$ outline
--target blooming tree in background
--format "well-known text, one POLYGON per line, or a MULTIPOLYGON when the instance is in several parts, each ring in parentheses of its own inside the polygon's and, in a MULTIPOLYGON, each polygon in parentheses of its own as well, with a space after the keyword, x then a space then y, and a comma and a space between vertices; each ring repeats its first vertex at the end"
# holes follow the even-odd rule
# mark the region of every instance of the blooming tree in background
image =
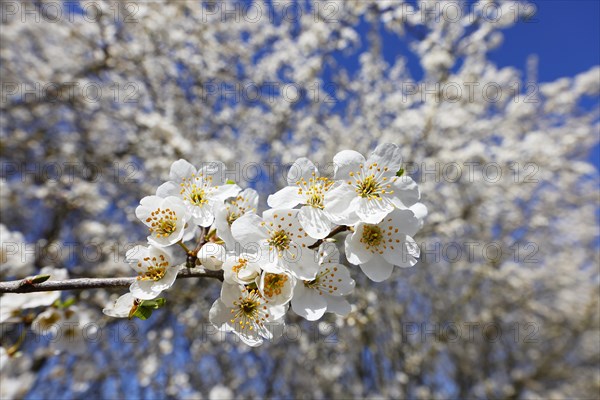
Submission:
POLYGON ((125 288, 1 295, 0 392, 3 397, 164 397, 317 397, 504 398, 593 397, 599 390, 599 353, 597 189, 598 172, 585 158, 597 141, 600 68, 545 84, 536 81, 534 66, 527 72, 495 66, 487 54, 502 43, 502 30, 532 17, 532 5, 516 1, 446 2, 361 1, 261 2, 3 2, 0 52, 2 79, 1 265, 2 281, 50 275, 48 282, 77 278, 139 277, 124 296, 125 288), (210 279, 174 279, 200 267, 225 279, 221 285, 210 279), (298 253, 302 263, 289 256, 291 248, 308 249, 318 242, 320 246, 298 253), (149 317, 146 321, 116 320, 112 317, 149 317), (407 251, 399 258, 395 242, 407 251))

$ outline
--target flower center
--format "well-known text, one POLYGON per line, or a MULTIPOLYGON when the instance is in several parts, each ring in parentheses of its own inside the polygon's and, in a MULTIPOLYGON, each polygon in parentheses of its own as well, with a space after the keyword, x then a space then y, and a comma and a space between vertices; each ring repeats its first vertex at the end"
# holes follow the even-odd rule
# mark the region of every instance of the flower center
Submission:
MULTIPOLYGON (((356 192, 360 197, 370 200, 377 199, 381 199, 381 195, 386 194, 393 194, 393 190, 390 190, 391 185, 385 183, 389 178, 381 175, 389 170, 388 167, 380 168, 377 163, 373 163, 365 170, 362 164, 360 166, 361 169, 357 172, 351 172, 349 175, 355 179, 354 183, 356 192)), ((346 183, 353 185, 353 184, 350 180, 346 183)))
POLYGON ((290 239, 287 234, 286 230, 280 230, 272 232, 271 237, 268 242, 271 249, 275 248, 279 252, 281 252, 288 249, 290 244, 290 239))
POLYGON ((364 227, 362 236, 360 240, 361 243, 365 244, 367 250, 376 249, 382 243, 383 237, 381 230, 378 226, 374 225, 365 225, 364 227))
POLYGON ((239 305, 240 310, 247 316, 253 316, 260 305, 257 301, 247 298, 241 301, 239 305))
MULTIPOLYGON (((169 265, 168 261, 166 261, 165 256, 161 254, 158 259, 155 257, 146 257, 142 260, 149 265, 146 272, 139 272, 137 279, 140 280, 149 280, 158 281, 164 277, 166 273, 167 268, 169 265)), ((137 264, 139 268, 142 268, 142 263, 141 261, 137 264)))
POLYGON ((380 197, 380 185, 377 181, 373 175, 369 175, 362 180, 357 183, 356 190, 360 197, 372 199, 380 197))
POLYGON ((264 286, 263 291, 267 297, 272 297, 276 295, 280 295, 284 286, 288 279, 288 276, 284 274, 278 274, 266 273, 264 280, 264 286))
POLYGON ((207 195, 211 186, 212 180, 211 176, 206 177, 206 180, 203 179, 203 175, 201 174, 197 177, 193 174, 191 178, 183 178, 181 185, 180 183, 181 189, 180 194, 183 195, 184 200, 195 206, 201 206, 208 203, 207 195))
POLYGON ((338 268, 336 267, 331 268, 327 267, 320 272, 319 272, 315 279, 308 281, 304 281, 303 283, 305 287, 311 289, 318 290, 321 296, 324 292, 331 294, 338 290, 337 283, 335 282, 341 282, 342 279, 334 280, 336 271, 337 272, 338 268))
POLYGON ((316 177, 316 173, 313 172, 311 177, 308 182, 303 178, 296 182, 298 186, 298 194, 306 196, 306 204, 316 208, 323 209, 324 207, 323 201, 325 192, 327 192, 334 183, 335 182, 325 177, 316 177))
POLYGON ((262 304, 260 295, 255 289, 248 292, 247 297, 240 297, 239 300, 234 302, 234 308, 230 309, 234 317, 229 321, 233 324, 238 326, 238 329, 243 330, 247 329, 252 331, 257 326, 262 326, 265 320, 269 315, 265 314, 266 306, 262 304))
POLYGON ((151 227, 149 228, 150 232, 154 233, 158 238, 163 237, 167 237, 176 231, 177 216, 176 216, 175 212, 168 208, 164 210, 159 208, 154 211, 151 214, 146 220, 146 222, 151 224, 151 227))
POLYGON ((202 189, 196 187, 191 191, 190 196, 190 202, 195 205, 201 205, 207 203, 207 201, 205 197, 205 191, 202 189))

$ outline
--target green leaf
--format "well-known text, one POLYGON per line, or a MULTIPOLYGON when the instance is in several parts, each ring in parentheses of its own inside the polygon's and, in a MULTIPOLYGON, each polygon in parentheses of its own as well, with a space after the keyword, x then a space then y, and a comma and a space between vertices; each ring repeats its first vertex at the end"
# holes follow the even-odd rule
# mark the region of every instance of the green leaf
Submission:
POLYGON ((145 320, 149 318, 152 314, 153 310, 158 309, 162 307, 166 304, 166 299, 162 298, 158 298, 151 300, 144 300, 138 305, 134 305, 131 311, 130 315, 130 319, 135 316, 141 320, 145 320))
POLYGON ((230 179, 229 178, 226 182, 226 184, 236 184, 236 182, 230 179))
POLYGON ((164 298, 159 298, 151 300, 146 300, 142 301, 139 307, 142 307, 154 309, 158 309, 162 307, 166 304, 166 299, 164 298))
POLYGON ((132 317, 136 317, 140 319, 141 320, 145 320, 149 318, 152 314, 153 310, 149 307, 144 307, 138 306, 140 307, 137 307, 132 316, 132 317))
POLYGON ((396 176, 400 177, 403 176, 405 171, 404 168, 399 168, 401 169, 397 171, 396 176))

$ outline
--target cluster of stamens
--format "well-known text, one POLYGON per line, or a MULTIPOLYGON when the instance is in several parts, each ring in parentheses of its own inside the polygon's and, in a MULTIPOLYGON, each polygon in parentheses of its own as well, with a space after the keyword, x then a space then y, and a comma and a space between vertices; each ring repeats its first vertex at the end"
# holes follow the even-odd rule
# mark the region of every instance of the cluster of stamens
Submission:
POLYGON ((291 241, 286 231, 284 230, 277 230, 271 232, 271 236, 268 241, 270 250, 276 250, 280 255, 283 251, 288 249, 291 241))
MULTIPOLYGON (((319 273, 313 280, 309 281, 304 281, 305 287, 312 289, 318 290, 321 296, 324 292, 327 293, 332 294, 337 290, 335 274, 339 268, 335 267, 331 268, 327 267, 319 273)), ((337 282, 341 282, 341 278, 337 278, 337 282)))
POLYGON ((232 271, 236 273, 237 275, 242 269, 246 268, 248 261, 248 260, 243 258, 239 258, 238 260, 238 264, 236 264, 232 267, 232 271))
POLYGON ((383 227, 376 225, 365 225, 363 228, 363 233, 360 242, 364 244, 367 250, 381 254, 390 247, 391 251, 395 249, 394 245, 398 245, 402 242, 398 237, 399 229, 390 224, 393 220, 389 218, 383 221, 387 227, 383 227))
POLYGON ((163 237, 167 237, 176 231, 177 217, 175 212, 169 208, 165 209, 158 208, 154 210, 146 220, 146 223, 150 223, 150 232, 155 234, 158 238, 163 237))
POLYGON ((350 181, 346 182, 350 185, 354 185, 357 193, 360 197, 370 200, 377 199, 381 199, 381 195, 394 193, 394 191, 390 190, 391 184, 387 183, 388 177, 381 175, 389 171, 389 167, 379 167, 377 163, 372 163, 365 171, 363 163, 360 166, 360 170, 357 172, 351 172, 349 175, 354 178, 355 182, 350 181))
POLYGON ((308 182, 303 177, 295 183, 298 187, 298 194, 306 197, 306 204, 316 208, 323 209, 324 207, 323 201, 325 193, 329 190, 334 183, 335 182, 325 177, 317 177, 315 172, 313 172, 311 177, 308 182))
POLYGON ((245 203, 246 199, 242 196, 238 196, 233 200, 228 201, 227 210, 227 221, 230 226, 235 220, 236 220, 240 217, 248 212, 252 212, 257 211, 253 208, 247 208, 245 203))
MULTIPOLYGON (((183 199, 196 206, 201 206, 208 203, 207 193, 212 183, 212 176, 208 176, 204 179, 202 173, 197 177, 192 174, 191 178, 183 178, 181 185, 180 183, 181 189, 180 194, 183 195, 183 199)), ((213 187, 217 189, 217 186, 213 187)))
POLYGON ((234 307, 230 310, 234 317, 229 321, 233 324, 238 324, 241 331, 247 329, 251 331, 256 327, 254 326, 262 327, 269 316, 266 312, 267 308, 263 303, 267 303, 256 290, 251 290, 247 292, 246 296, 241 296, 233 303, 234 307))
POLYGON ((383 238, 381 230, 378 226, 374 225, 365 225, 363 229, 363 233, 360 242, 364 244, 367 250, 377 250, 381 243, 383 238))
MULTIPOLYGON (((161 279, 165 276, 169 263, 162 254, 157 257, 153 256, 152 258, 146 257, 142 260, 147 264, 149 264, 145 272, 138 272, 137 280, 150 280, 157 281, 161 279)), ((142 268, 142 263, 141 261, 137 263, 138 268, 142 268)))
POLYGON ((288 276, 284 274, 279 274, 267 273, 264 278, 264 286, 263 290, 264 294, 268 297, 272 297, 281 294, 286 282, 288 281, 288 276))

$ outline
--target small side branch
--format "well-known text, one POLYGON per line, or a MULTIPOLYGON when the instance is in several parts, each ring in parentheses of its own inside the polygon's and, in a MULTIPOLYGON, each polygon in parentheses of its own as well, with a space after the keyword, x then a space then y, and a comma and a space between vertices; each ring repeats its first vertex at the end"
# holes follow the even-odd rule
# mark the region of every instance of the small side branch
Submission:
POLYGON ((340 225, 342 226, 338 226, 332 230, 326 238, 322 239, 319 239, 317 242, 307 247, 314 250, 319 248, 320 245, 327 239, 331 238, 339 233, 343 232, 349 229, 348 228, 348 227, 344 225, 340 225))
MULTIPOLYGON (((86 278, 72 279, 60 281, 53 281, 51 280, 36 284, 27 279, 7 282, 0 282, 0 293, 26 293, 52 291, 75 290, 124 287, 131 285, 136 279, 134 276, 127 278, 86 278)), ((196 268, 189 269, 185 268, 178 273, 177 279, 188 278, 214 278, 223 281, 223 272, 207 270, 196 268)))

